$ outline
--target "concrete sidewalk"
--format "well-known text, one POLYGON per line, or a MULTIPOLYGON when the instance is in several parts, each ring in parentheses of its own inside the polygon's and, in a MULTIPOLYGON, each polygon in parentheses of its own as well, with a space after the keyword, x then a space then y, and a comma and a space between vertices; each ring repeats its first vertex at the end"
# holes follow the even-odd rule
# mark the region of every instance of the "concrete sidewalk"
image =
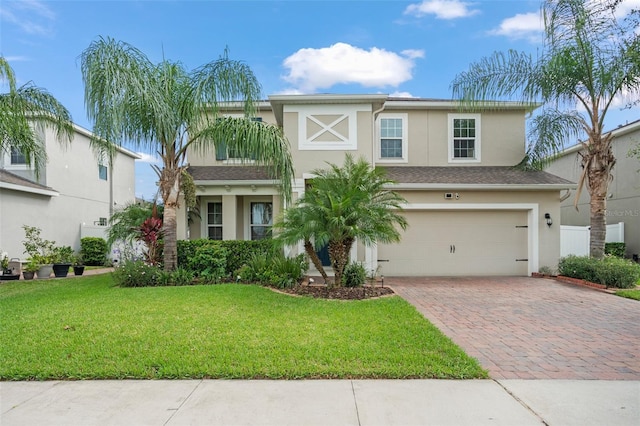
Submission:
POLYGON ((0 422, 3 426, 20 425, 299 425, 579 425, 637 425, 640 418, 640 381, 530 380, 352 380, 258 381, 236 380, 162 380, 156 381, 60 381, 38 382, 0 382, 0 422))

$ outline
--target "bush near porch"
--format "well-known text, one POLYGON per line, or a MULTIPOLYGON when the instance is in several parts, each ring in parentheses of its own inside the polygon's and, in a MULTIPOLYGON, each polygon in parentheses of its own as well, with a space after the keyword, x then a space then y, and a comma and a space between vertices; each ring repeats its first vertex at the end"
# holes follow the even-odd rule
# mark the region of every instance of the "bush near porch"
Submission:
POLYGON ((196 240, 181 240, 177 242, 178 260, 178 268, 189 268, 189 259, 194 257, 198 248, 209 246, 222 247, 226 252, 226 258, 225 275, 231 276, 244 265, 248 264, 254 256, 270 256, 275 252, 273 241, 269 239, 252 241, 238 240, 224 240, 224 241, 204 239, 196 240))
POLYGON ((640 265, 631 261, 613 256, 606 256, 602 259, 597 259, 586 256, 571 256, 563 257, 559 262, 558 268, 559 274, 567 277, 576 278, 604 285, 608 287, 621 288, 634 288, 640 280, 640 265))

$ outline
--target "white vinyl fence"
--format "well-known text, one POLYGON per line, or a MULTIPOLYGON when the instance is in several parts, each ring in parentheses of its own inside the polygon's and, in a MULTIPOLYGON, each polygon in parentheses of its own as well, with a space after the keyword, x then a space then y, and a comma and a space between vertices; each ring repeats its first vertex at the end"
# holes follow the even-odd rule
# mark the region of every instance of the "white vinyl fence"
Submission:
MULTIPOLYGON (((590 226, 575 226, 561 225, 561 236, 560 240, 561 246, 561 256, 573 255, 584 256, 589 255, 590 233, 590 226)), ((607 225, 606 242, 624 242, 624 222, 607 225)))

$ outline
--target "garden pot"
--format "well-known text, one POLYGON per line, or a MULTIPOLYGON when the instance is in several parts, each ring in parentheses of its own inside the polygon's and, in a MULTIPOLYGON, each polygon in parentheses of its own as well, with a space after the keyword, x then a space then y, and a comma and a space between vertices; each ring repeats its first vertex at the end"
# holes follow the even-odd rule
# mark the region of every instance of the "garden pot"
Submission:
POLYGON ((31 280, 34 278, 35 274, 35 272, 31 271, 23 271, 22 275, 24 280, 31 280))
POLYGON ((20 276, 19 274, 4 274, 0 275, 0 280, 3 281, 14 280, 18 280, 20 276))
POLYGON ((52 265, 48 264, 50 265, 41 265, 37 272, 37 278, 40 279, 49 279, 52 272, 52 265))
POLYGON ((55 277, 60 278, 66 277, 68 274, 70 266, 71 268, 71 263, 61 263, 59 264, 54 264, 53 266, 53 270, 55 277))
POLYGON ((85 267, 84 265, 75 265, 77 266, 73 266, 74 275, 79 276, 83 275, 83 274, 85 267))

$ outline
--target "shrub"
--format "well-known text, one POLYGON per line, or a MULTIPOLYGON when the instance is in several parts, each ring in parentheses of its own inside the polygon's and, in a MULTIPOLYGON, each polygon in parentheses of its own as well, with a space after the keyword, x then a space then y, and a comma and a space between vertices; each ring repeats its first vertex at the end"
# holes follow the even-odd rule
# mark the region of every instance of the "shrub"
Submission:
POLYGON ((226 270, 227 262, 227 250, 220 245, 216 244, 204 245, 196 249, 195 252, 188 262, 187 269, 191 271, 197 276, 209 278, 212 277, 216 280, 227 276, 226 270))
MULTIPOLYGON (((195 255, 197 248, 205 246, 216 246, 223 247, 227 252, 227 261, 225 269, 225 275, 230 275, 249 262, 254 255, 261 255, 265 257, 271 256, 274 252, 274 246, 272 240, 258 240, 254 241, 234 240, 227 240, 223 241, 202 239, 196 240, 181 240, 177 242, 178 256, 178 266, 190 269, 189 262, 191 258, 195 255)), ((192 271, 197 273, 199 271, 192 271)))
POLYGON ((626 251, 626 244, 623 242, 613 242, 611 243, 605 243, 605 248, 604 250, 605 254, 610 255, 621 258, 624 258, 626 251))
POLYGON ((95 237, 86 237, 81 239, 81 255, 85 265, 92 266, 104 266, 107 262, 107 256, 108 248, 107 243, 103 238, 95 237))
POLYGON ((122 287, 140 287, 157 286, 160 281, 160 271, 157 267, 148 265, 142 261, 124 261, 112 274, 112 275, 116 284, 122 287))
POLYGON ((53 248, 53 263, 65 264, 68 263, 73 263, 74 259, 74 250, 69 246, 58 246, 53 248))
POLYGON ((168 272, 161 270, 158 272, 157 285, 160 286, 183 286, 195 284, 194 283, 195 278, 194 273, 183 268, 177 268, 176 270, 168 272))
POLYGON ((287 257, 282 254, 280 254, 271 258, 270 267, 270 271, 272 275, 267 283, 279 288, 289 288, 294 286, 300 282, 308 268, 308 263, 304 254, 293 257, 287 257))
POLYGON ((246 264, 236 271, 236 276, 239 276, 242 281, 259 283, 265 285, 270 285, 279 288, 287 288, 292 287, 298 283, 303 277, 308 268, 308 263, 304 254, 289 258, 280 253, 269 257, 262 255, 254 255, 246 264))
POLYGON ((359 287, 363 285, 367 279, 367 275, 366 270, 362 264, 363 263, 350 263, 344 268, 343 278, 343 282, 346 287, 359 287))
POLYGON ((561 259, 559 263, 559 273, 563 275, 605 285, 608 287, 625 288, 633 288, 640 278, 640 265, 634 263, 628 260, 612 256, 607 256, 601 260, 596 259, 584 256, 568 256, 561 259))

